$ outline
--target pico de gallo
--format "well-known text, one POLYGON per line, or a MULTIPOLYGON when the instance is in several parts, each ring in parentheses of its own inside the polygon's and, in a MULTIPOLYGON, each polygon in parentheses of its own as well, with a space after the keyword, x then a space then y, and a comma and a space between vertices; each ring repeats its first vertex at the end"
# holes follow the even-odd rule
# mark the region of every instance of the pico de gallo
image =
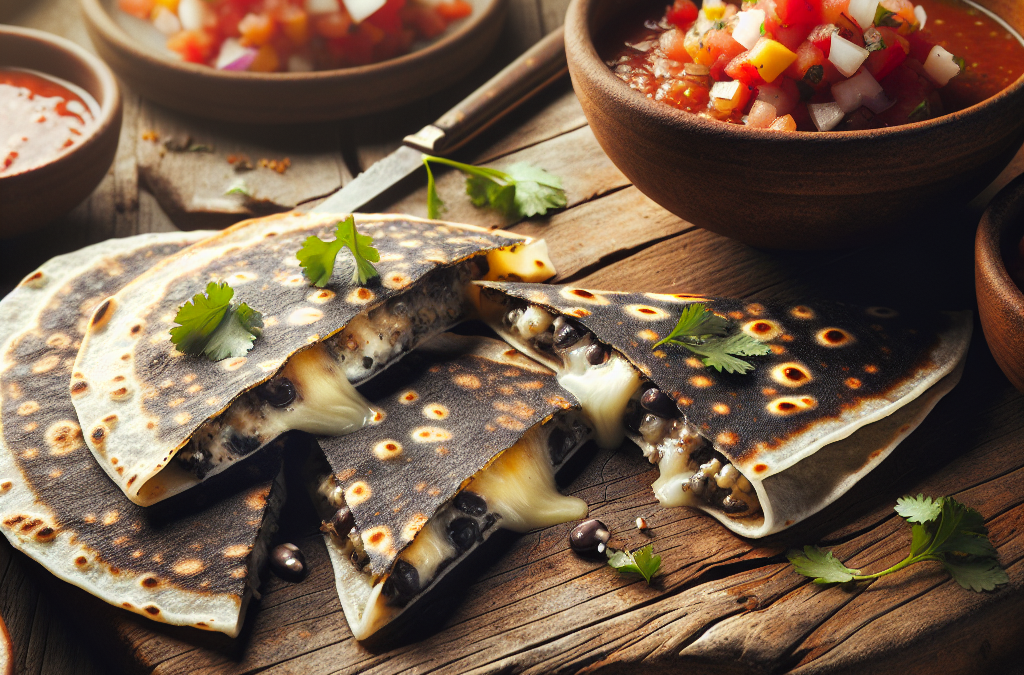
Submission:
POLYGON ((822 131, 879 128, 925 120, 973 105, 1005 88, 1024 72, 1024 42, 1006 26, 962 0, 876 0, 743 0, 742 5, 720 0, 705 0, 700 8, 691 0, 676 0, 662 12, 659 8, 613 35, 606 63, 622 81, 651 98, 703 117, 762 129, 786 131, 822 131))
POLYGON ((204 64, 223 70, 261 72, 296 72, 331 69, 371 64, 408 53, 416 41, 436 38, 453 22, 471 15, 473 7, 465 0, 444 0, 431 4, 421 0, 117 0, 122 11, 149 21, 167 37, 167 47, 188 62, 204 64))

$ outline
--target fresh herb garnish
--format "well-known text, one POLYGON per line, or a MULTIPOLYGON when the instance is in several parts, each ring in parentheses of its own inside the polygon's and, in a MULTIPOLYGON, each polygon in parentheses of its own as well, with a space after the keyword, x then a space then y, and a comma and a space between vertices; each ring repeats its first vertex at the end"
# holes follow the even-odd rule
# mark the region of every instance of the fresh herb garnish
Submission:
POLYGON ((1008 583, 1009 578, 998 562, 996 550, 988 538, 981 514, 950 497, 930 498, 920 494, 916 497, 907 496, 899 499, 895 511, 912 525, 912 539, 910 553, 904 560, 881 572, 863 575, 857 570, 845 566, 829 552, 824 552, 815 546, 805 546, 803 552, 791 551, 787 557, 798 573, 812 578, 817 584, 832 584, 875 579, 898 571, 910 565, 926 561, 939 561, 957 583, 966 589, 977 591, 994 590, 997 586, 1008 583))
POLYGON ((446 158, 424 155, 423 160, 428 175, 428 218, 438 218, 444 210, 444 203, 439 197, 430 164, 437 163, 453 167, 467 175, 466 191, 475 207, 492 207, 504 215, 525 218, 546 214, 548 210, 566 207, 567 199, 559 178, 533 165, 523 162, 511 165, 504 171, 461 163, 446 158))
POLYGON ((337 224, 335 240, 326 242, 315 236, 308 237, 302 247, 296 254, 305 275, 316 287, 324 287, 332 276, 337 255, 345 247, 351 251, 356 264, 351 281, 363 287, 369 279, 380 275, 372 263, 380 261, 379 251, 373 247, 372 237, 360 234, 356 229, 354 217, 351 215, 337 224))
POLYGON ((724 370, 729 373, 744 373, 754 368, 753 364, 736 357, 743 356, 758 356, 770 353, 770 347, 747 334, 740 332, 729 335, 732 324, 730 320, 713 313, 702 303, 693 303, 686 306, 682 311, 676 326, 668 336, 654 344, 653 349, 667 343, 684 347, 701 357, 706 366, 715 368, 720 372, 724 370))
POLYGON ((967 67, 965 59, 962 57, 952 55, 952 60, 958 65, 960 73, 963 73, 967 67))
POLYGON ((802 81, 812 85, 817 85, 822 81, 824 73, 823 65, 817 64, 808 68, 804 76, 802 81))
POLYGON ((610 566, 621 572, 640 574, 649 585, 656 574, 661 565, 661 555, 653 555, 653 545, 649 544, 635 551, 606 549, 606 555, 610 566))
POLYGON ((922 100, 908 115, 908 121, 919 121, 927 119, 931 117, 930 105, 927 100, 922 100))
POLYGON ((764 36, 766 31, 764 22, 762 22, 759 27, 759 35, 764 36))
POLYGON ((178 325, 170 330, 171 340, 179 351, 191 356, 205 356, 213 362, 226 358, 243 356, 249 352, 254 342, 262 333, 263 323, 261 314, 244 303, 236 304, 231 302, 235 291, 226 283, 209 282, 205 293, 199 293, 180 307, 173 321, 178 325))
POLYGON ((899 28, 903 22, 897 17, 896 13, 893 12, 880 5, 876 9, 875 19, 874 17, 873 25, 877 27, 884 26, 894 28, 899 28))
POLYGON ((226 195, 234 195, 236 194, 251 198, 252 194, 244 179, 239 179, 232 184, 224 193, 226 195))

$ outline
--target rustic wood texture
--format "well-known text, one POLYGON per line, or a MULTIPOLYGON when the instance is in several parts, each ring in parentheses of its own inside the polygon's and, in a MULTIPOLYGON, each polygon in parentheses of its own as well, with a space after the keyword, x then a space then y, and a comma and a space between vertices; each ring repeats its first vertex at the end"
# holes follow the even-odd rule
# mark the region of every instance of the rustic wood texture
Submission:
MULTIPOLYGON (((403 672, 549 673, 687 672, 730 673, 1021 673, 1024 592, 1024 401, 997 369, 978 329, 962 382, 888 460, 840 500, 804 524, 765 540, 745 541, 696 511, 659 508, 649 487, 658 472, 629 444, 616 451, 592 451, 562 472, 567 491, 588 501, 592 514, 611 526, 616 545, 635 547, 653 540, 663 570, 651 586, 569 552, 567 524, 520 536, 497 536, 469 563, 448 597, 433 598, 420 616, 426 635, 387 648, 362 646, 352 639, 334 591, 332 571, 310 507, 294 479, 278 539, 295 542, 305 550, 312 573, 298 585, 269 576, 239 639, 156 624, 107 605, 61 582, 0 541, 0 610, 14 638, 17 672, 32 673, 391 673, 403 672), (919 493, 954 496, 982 512, 1012 583, 993 593, 968 593, 935 566, 921 565, 865 586, 821 588, 794 573, 783 557, 787 549, 812 542, 831 547, 849 565, 875 571, 904 557, 910 530, 892 510, 896 497, 919 493), (643 535, 632 525, 637 516, 645 516, 652 529, 643 535)), ((570 207, 541 219, 515 224, 468 204, 458 174, 440 175, 439 188, 452 218, 546 237, 560 278, 585 286, 793 299, 820 296, 855 302, 957 309, 974 307, 972 242, 983 199, 900 240, 870 241, 857 250, 820 254, 762 252, 706 232, 667 213, 627 183, 598 147, 565 81, 465 148, 459 158, 500 167, 516 161, 532 161, 565 178, 570 207)), ((47 232, 0 244, 4 289, 44 258, 108 237, 235 219, 250 211, 240 202, 219 202, 229 153, 292 157, 290 172, 249 178, 277 209, 318 198, 396 146, 398 139, 441 113, 468 90, 463 86, 409 109, 311 133, 289 129, 280 138, 198 122, 160 111, 126 92, 125 132, 112 173, 88 201, 47 232), (146 130, 215 147, 215 153, 160 154, 160 144, 141 140, 146 130)), ((559 22, 566 2, 521 0, 514 7, 493 70, 559 22)), ((37 0, 13 19, 83 39, 63 0, 37 0)), ((426 212, 423 188, 397 199, 392 208, 421 216, 426 212)), ((1024 167, 1024 152, 997 182, 1004 183, 1024 167)))

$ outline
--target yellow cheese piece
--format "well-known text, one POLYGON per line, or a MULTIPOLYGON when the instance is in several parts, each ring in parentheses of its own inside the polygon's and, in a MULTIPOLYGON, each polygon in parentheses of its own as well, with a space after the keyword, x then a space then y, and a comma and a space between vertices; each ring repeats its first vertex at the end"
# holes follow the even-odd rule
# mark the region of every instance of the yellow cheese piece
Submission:
POLYGON ((762 39, 752 49, 749 56, 749 62, 758 68, 759 75, 768 83, 772 82, 796 60, 796 54, 777 41, 769 39, 762 39))

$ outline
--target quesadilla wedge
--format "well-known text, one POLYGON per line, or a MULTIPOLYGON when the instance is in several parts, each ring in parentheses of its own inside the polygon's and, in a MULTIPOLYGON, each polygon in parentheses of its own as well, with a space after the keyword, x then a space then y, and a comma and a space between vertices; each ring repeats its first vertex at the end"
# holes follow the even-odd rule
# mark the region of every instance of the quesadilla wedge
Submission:
POLYGON ((327 461, 314 472, 315 499, 324 519, 325 537, 334 567, 339 596, 352 632, 363 641, 391 623, 499 528, 523 532, 585 517, 587 503, 558 493, 553 475, 592 434, 575 399, 556 383, 553 372, 497 340, 444 334, 427 343, 391 371, 362 388, 365 395, 384 414, 381 422, 344 438, 318 438, 327 461))
POLYGON ((652 487, 662 506, 692 506, 708 512, 738 534, 757 538, 783 529, 825 508, 876 466, 910 433, 959 379, 972 331, 970 312, 905 315, 885 307, 859 308, 824 302, 793 306, 710 297, 597 291, 564 286, 481 282, 481 313, 492 328, 513 345, 558 371, 560 384, 575 395, 594 424, 599 444, 615 448, 627 433, 662 474, 652 487), (704 364, 712 339, 691 339, 697 350, 662 342, 673 331, 685 308, 698 302, 712 312, 722 340, 745 341, 766 355, 746 356, 751 372, 720 372, 704 364))
MULTIPOLYGON (((13 545, 57 576, 110 603, 156 621, 237 635, 249 597, 258 584, 258 569, 265 556, 267 536, 276 528, 276 513, 282 498, 280 449, 273 450, 227 481, 179 505, 174 518, 133 505, 107 477, 85 446, 68 389, 75 353, 95 306, 138 273, 202 237, 204 233, 149 234, 101 243, 48 261, 0 302, 0 529, 13 545)), ((114 413, 105 423, 115 428, 119 420, 114 413)))
POLYGON ((472 278, 543 280, 554 274, 543 243, 504 232, 393 215, 355 216, 360 234, 371 236, 380 254, 379 276, 363 287, 351 281, 356 262, 343 253, 325 287, 317 289, 303 276, 296 254, 309 236, 330 239, 342 215, 292 213, 240 223, 162 262, 101 304, 91 319, 72 373, 71 392, 89 446, 101 466, 133 502, 146 506, 188 489, 249 456, 281 433, 291 429, 336 436, 359 429, 373 419, 374 413, 354 389, 426 339, 461 321, 471 308, 465 293, 472 278), (168 337, 178 308, 210 282, 229 282, 237 299, 263 314, 264 329, 247 355, 215 361, 181 354, 168 337), (121 420, 115 427, 103 422, 112 414, 121 420))

